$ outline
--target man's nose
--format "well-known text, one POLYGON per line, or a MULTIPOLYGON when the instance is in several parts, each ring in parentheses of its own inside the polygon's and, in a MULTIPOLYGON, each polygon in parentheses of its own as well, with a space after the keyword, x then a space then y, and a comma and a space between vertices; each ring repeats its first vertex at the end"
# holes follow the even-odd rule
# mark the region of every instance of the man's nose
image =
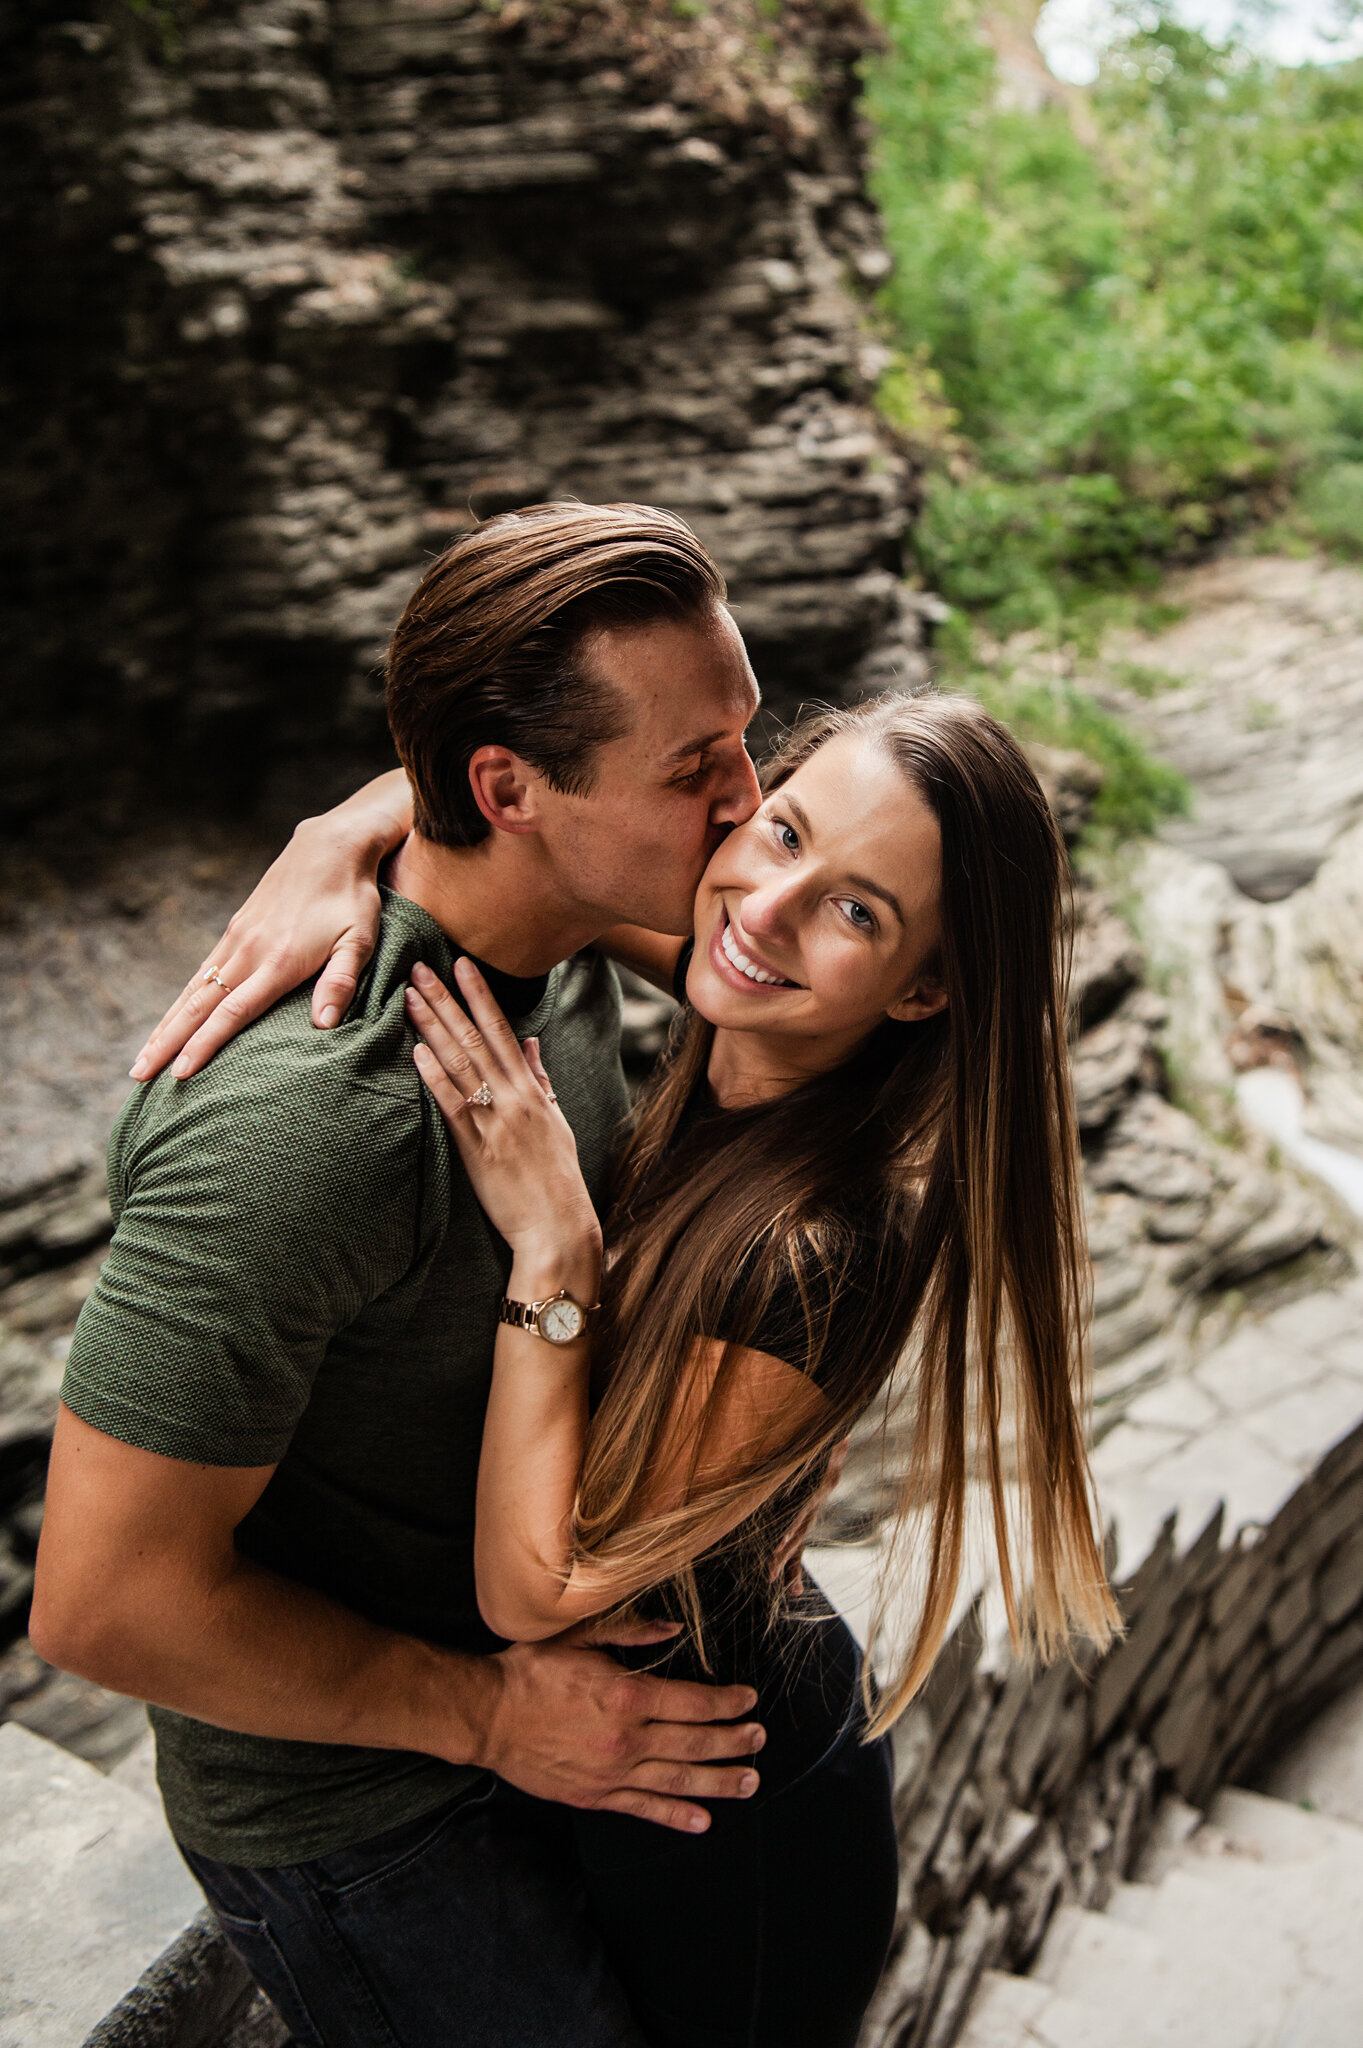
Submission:
POLYGON ((738 757, 729 773, 724 779, 720 792, 711 806, 710 819, 712 824, 729 826, 743 823, 754 814, 761 802, 761 794, 754 766, 745 749, 740 749, 738 757))

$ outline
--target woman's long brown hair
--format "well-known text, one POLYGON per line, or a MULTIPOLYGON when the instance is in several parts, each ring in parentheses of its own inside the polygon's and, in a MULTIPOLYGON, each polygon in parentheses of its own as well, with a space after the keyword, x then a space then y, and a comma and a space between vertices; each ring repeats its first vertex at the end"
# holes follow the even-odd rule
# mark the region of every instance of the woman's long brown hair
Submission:
POLYGON ((851 1060, 774 1101, 684 1125, 683 1112, 706 1067, 713 1027, 685 1009, 669 1055, 638 1106, 618 1182, 599 1348, 607 1376, 591 1429, 575 1517, 579 1559, 602 1579, 680 1585, 687 1610, 697 1613, 692 1567, 703 1529, 775 1502, 783 1513, 818 1476, 830 1448, 874 1402, 899 1363, 910 1377, 915 1419, 897 1521, 901 1532, 927 1510, 925 1587, 915 1639, 873 1718, 877 1732, 890 1724, 926 1677, 949 1624, 961 1574, 971 1457, 986 1473, 1003 1594, 1015 1644, 1052 1656, 1079 1633, 1105 1643, 1117 1621, 1096 1538, 1084 1437, 1087 1280, 1077 1146, 1067 1061, 1067 856, 1039 782, 1012 736, 970 699, 891 698, 821 714, 794 730, 763 776, 770 792, 830 739, 853 733, 884 748, 939 821, 942 855, 940 975, 948 1006, 922 1023, 882 1022, 851 1060), (826 1407, 779 1451, 719 1485, 696 1467, 687 1504, 663 1515, 647 1509, 648 1479, 667 1453, 694 1337, 722 1328, 728 1340, 721 1378, 782 1278, 793 1271, 804 1294, 826 1407), (831 1318, 829 1294, 867 1235, 875 1234, 865 1316, 831 1318), (1006 1403, 1014 1421, 1020 1506, 1011 1530, 1000 1425, 1006 1403))

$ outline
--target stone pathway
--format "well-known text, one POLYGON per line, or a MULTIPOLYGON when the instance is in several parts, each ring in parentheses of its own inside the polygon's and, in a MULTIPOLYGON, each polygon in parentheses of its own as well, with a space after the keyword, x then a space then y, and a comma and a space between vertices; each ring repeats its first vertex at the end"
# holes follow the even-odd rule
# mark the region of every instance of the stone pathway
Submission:
MULTIPOLYGON (((960 2041, 963 2048, 1357 2048, 1363 2027, 1363 1689, 1355 1687, 1300 1736, 1264 1777, 1262 1794, 1233 1788, 1218 1793, 1205 1817, 1171 1796, 1165 1800, 1136 1882, 1119 1884, 1102 1914, 1062 1904, 1029 1976, 985 1971, 960 2041)), ((1363 1414, 1363 1287, 1356 1281, 1246 1318, 1188 1374, 1141 1395, 1094 1455, 1100 1500, 1116 1527, 1119 1578, 1130 1577, 1172 1511, 1185 1545, 1224 1499, 1227 1525, 1250 1540, 1363 1414)))
POLYGON ((135 1791, 101 1776, 87 1764, 16 1725, 0 1729, 0 2048, 74 2048, 203 1907, 200 1891, 175 1849, 160 1811, 135 1791))
POLYGON ((1363 1828, 1240 1789, 1220 1793, 1205 1820, 1191 1809, 1169 1800, 1137 1882, 1120 1885, 1103 1915, 1062 1905, 1030 1977, 985 1973, 960 2048, 1356 2048, 1363 2035, 1363 1828))
POLYGON ((1104 1516, 1116 1525, 1118 1554, 1115 1577, 1127 1577, 1141 1562, 1166 1516, 1176 1510, 1183 1541, 1203 1525, 1217 1502, 1225 1501, 1228 1529, 1267 1522, 1332 1444, 1363 1416, 1363 1282, 1356 1278, 1338 1289, 1314 1293, 1259 1314, 1246 1313, 1230 1335, 1200 1358, 1191 1371, 1140 1394, 1094 1454, 1094 1469, 1104 1516))
MULTIPOLYGON (((1363 1281, 1358 1280, 1246 1312, 1184 1372, 1140 1393, 1094 1454, 1099 1500, 1112 1534, 1129 1633, 1087 1679, 1059 1664, 1016 1693, 995 1591, 985 1582, 978 1596, 984 1643, 973 1680, 951 1680, 949 1652, 928 1691, 956 1686, 944 1711, 925 1693, 898 1729, 904 1927, 862 2043, 869 2048, 1220 2048, 1356 2048, 1363 2031, 1363 1688, 1278 1756, 1259 1793, 1227 1787, 1283 1728, 1363 1667, 1363 1281), (1120 1845, 1142 1841, 1141 1800, 1163 1785, 1198 1800, 1206 1816, 1167 1790, 1143 1861, 1120 1845), (928 1745, 927 1796, 913 1786, 915 1743, 928 1745), (1014 1808, 993 1822, 1000 1767, 1014 1808)), ((864 1638, 880 1554, 869 1546, 813 1553, 812 1569, 864 1638)), ((958 1609, 968 1636, 977 1575, 958 1609)))

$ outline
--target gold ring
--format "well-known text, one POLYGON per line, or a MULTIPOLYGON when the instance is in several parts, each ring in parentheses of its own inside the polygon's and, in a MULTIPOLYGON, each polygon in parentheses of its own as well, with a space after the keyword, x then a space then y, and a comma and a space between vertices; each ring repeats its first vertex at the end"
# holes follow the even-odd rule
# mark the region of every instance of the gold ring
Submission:
POLYGON ((202 977, 204 984, 215 984, 227 992, 231 992, 233 986, 225 981, 214 967, 207 971, 202 977))
POLYGON ((465 1098, 465 1107, 491 1107, 494 1100, 493 1094, 485 1081, 475 1092, 465 1098))

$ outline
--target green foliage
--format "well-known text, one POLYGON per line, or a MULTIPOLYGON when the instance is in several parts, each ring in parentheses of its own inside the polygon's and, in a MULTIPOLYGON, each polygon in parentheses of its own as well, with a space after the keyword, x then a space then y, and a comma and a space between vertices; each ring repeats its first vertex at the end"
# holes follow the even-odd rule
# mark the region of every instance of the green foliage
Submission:
POLYGON ((1120 686, 1145 699, 1152 699, 1170 690, 1182 687, 1187 679, 1167 670, 1136 662, 1121 660, 1111 664, 1112 677, 1120 686))
MULTIPOLYGON (((1039 678, 1000 662, 981 659, 977 633, 964 613, 956 612, 943 624, 937 645, 939 673, 945 685, 972 694, 1021 738, 1083 753, 1103 770, 1103 781, 1086 835, 1089 853, 1154 830, 1164 819, 1188 813, 1191 793, 1181 773, 1154 758, 1125 723, 1073 682, 1039 678)), ((1160 674, 1163 686, 1176 685, 1179 679, 1154 671, 1141 671, 1147 675, 1160 674)))
POLYGON ((876 131, 874 180, 896 266, 882 301, 899 352, 881 388, 884 411, 930 467, 917 547, 928 580, 1001 632, 1039 625, 1058 630, 1094 595, 1151 586, 1164 568, 1221 535, 1272 518, 1276 532, 1363 554, 1363 63, 1279 69, 1177 23, 1164 0, 1134 0, 1088 101, 1094 134, 1082 140, 1063 102, 1032 114, 999 106, 993 54, 980 35, 974 0, 874 0, 887 46, 867 63, 867 96, 876 131))

